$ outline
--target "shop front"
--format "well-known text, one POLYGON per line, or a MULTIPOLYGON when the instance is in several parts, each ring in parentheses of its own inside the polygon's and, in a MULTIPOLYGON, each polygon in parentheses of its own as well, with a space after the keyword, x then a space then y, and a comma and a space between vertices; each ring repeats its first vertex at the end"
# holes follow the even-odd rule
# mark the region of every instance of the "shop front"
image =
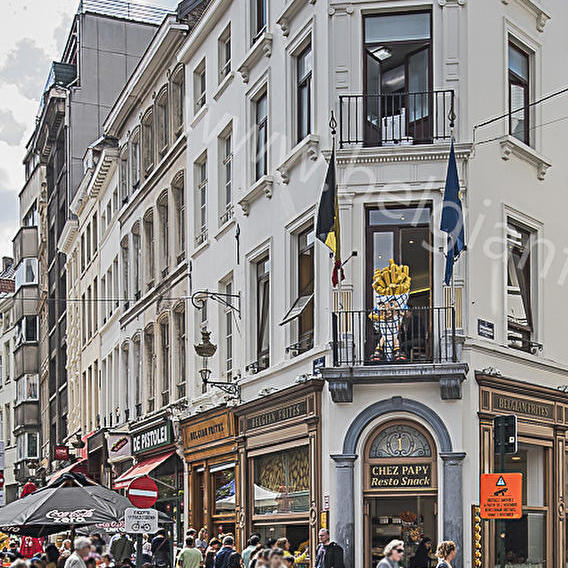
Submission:
POLYGON ((286 537, 290 544, 290 552, 296 556, 296 565, 301 567, 310 565, 310 558, 314 559, 321 506, 320 478, 321 474, 321 446, 320 417, 322 381, 312 380, 305 384, 288 388, 264 398, 252 401, 239 407, 236 411, 238 418, 239 461, 241 474, 240 496, 241 512, 239 525, 241 542, 245 542, 251 533, 260 533, 263 542, 270 538, 286 537))
POLYGON ((144 476, 148 476, 156 482, 158 489, 158 499, 154 508, 167 514, 173 520, 172 533, 174 545, 181 545, 183 537, 183 480, 184 474, 183 463, 176 452, 173 425, 169 418, 165 417, 154 421, 138 424, 137 430, 131 429, 131 450, 136 462, 133 466, 115 480, 113 486, 116 490, 126 490, 133 479, 144 476))
POLYGON ((238 476, 237 449, 235 439, 235 418, 231 410, 224 408, 216 408, 184 420, 180 424, 183 449, 188 468, 188 526, 196 529, 207 528, 210 537, 230 534, 236 537, 239 545, 237 528, 238 520, 238 476))
POLYGON ((517 416, 518 439, 518 450, 516 454, 506 456, 505 472, 519 472, 523 474, 522 519, 508 520, 502 524, 492 521, 483 521, 482 526, 482 536, 481 561, 483 566, 505 565, 509 568, 548 568, 565 565, 568 523, 566 512, 567 476, 568 396, 558 390, 500 377, 485 375, 479 372, 476 376, 480 391, 480 434, 481 446, 480 465, 482 473, 501 471, 499 456, 494 453, 493 434, 493 420, 496 415, 513 414, 517 416))

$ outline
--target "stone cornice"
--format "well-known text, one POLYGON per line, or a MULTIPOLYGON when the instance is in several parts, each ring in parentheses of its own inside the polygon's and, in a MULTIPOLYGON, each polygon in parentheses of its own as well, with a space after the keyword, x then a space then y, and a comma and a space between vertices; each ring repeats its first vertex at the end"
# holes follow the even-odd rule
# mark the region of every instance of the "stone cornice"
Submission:
POLYGON ((276 22, 281 28, 282 32, 285 37, 289 35, 289 29, 291 21, 304 5, 308 4, 315 4, 317 0, 291 0, 277 18, 276 22))
MULTIPOLYGON (((542 5, 534 0, 515 0, 528 11, 534 15, 536 20, 536 28, 538 32, 543 32, 547 22, 551 17, 549 13, 542 7, 542 5)), ((510 4, 513 0, 501 0, 502 3, 506 5, 510 4)))

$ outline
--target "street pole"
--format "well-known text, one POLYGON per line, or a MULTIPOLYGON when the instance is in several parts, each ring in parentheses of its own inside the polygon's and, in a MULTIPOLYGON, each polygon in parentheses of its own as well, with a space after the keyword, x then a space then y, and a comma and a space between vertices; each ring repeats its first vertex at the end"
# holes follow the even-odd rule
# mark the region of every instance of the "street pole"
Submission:
MULTIPOLYGON (((499 423, 498 439, 500 440, 499 446, 500 473, 505 473, 505 424, 502 419, 499 423)), ((499 519, 499 544, 500 564, 501 568, 505 568, 505 533, 506 527, 504 519, 499 519)))
POLYGON ((142 568, 142 557, 143 539, 143 535, 141 534, 137 534, 136 537, 136 568, 142 568))

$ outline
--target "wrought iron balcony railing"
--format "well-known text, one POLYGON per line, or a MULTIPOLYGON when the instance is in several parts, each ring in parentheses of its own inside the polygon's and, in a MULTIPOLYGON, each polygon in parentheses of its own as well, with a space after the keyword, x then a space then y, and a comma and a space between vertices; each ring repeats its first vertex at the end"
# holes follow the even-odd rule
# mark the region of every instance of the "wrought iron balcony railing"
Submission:
POLYGON ((370 311, 341 311, 332 313, 332 331, 333 363, 335 367, 346 366, 393 364, 457 362, 455 312, 454 307, 416 307, 404 309, 387 308, 375 311, 373 320, 369 317, 370 311))
POLYGON ((455 120, 455 96, 453 90, 438 90, 403 93, 339 95, 339 137, 340 147, 356 144, 370 147, 403 145, 426 144, 449 141, 453 124, 455 120))

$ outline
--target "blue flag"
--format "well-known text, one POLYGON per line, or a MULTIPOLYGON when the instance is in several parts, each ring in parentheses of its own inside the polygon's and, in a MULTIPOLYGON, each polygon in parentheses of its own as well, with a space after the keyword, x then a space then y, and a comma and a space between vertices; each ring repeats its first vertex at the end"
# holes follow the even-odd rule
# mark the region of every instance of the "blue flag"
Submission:
POLYGON ((440 229, 448 234, 448 239, 444 282, 448 286, 451 281, 454 264, 462 251, 465 247, 464 230, 464 223, 462 205, 459 195, 459 181, 453 141, 452 140, 448 164, 442 213, 440 229))

